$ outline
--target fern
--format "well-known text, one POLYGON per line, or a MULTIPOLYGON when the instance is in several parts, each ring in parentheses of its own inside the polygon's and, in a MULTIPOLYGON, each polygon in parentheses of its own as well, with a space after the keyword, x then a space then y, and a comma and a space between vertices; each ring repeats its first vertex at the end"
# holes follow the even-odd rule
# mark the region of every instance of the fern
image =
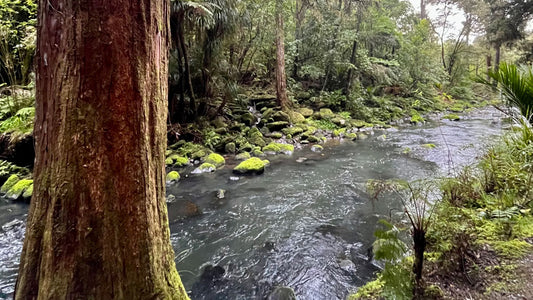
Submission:
POLYGON ((33 125, 35 114, 35 108, 31 107, 27 107, 25 108, 19 109, 15 115, 3 121, 0 125, 0 132, 6 133, 25 134, 30 133, 33 129, 33 125))

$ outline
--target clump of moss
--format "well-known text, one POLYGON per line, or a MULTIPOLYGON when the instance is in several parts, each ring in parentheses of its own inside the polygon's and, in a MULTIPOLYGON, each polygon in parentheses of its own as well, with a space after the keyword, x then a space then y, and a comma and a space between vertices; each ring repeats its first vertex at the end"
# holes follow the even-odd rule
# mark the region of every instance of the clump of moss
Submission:
POLYGON ((33 184, 33 180, 27 179, 22 179, 15 184, 10 188, 6 194, 6 197, 10 199, 15 200, 21 197, 24 192, 33 184))
POLYGON ((208 163, 213 165, 217 168, 221 167, 225 165, 225 161, 224 157, 216 153, 213 153, 209 154, 205 161, 205 163, 208 163))
POLYGON ((453 121, 459 121, 461 119, 458 115, 454 114, 448 114, 444 116, 443 115, 442 119, 447 119, 453 121))
POLYGON ((180 177, 180 174, 176 171, 172 171, 168 173, 166 177, 166 182, 169 183, 173 183, 179 181, 180 177))
POLYGON ((376 280, 369 282, 357 290, 356 294, 352 295, 350 295, 348 299, 350 300, 363 299, 378 299, 381 297, 385 283, 382 279, 380 275, 376 280))
POLYGON ((269 153, 267 152, 279 153, 281 150, 280 144, 278 143, 271 143, 264 147, 263 147, 262 151, 269 153))
POLYGON ((251 156, 249 152, 245 152, 241 153, 237 155, 236 155, 235 159, 238 160, 245 160, 251 158, 251 156))
POLYGON ((346 133, 344 137, 347 139, 354 140, 358 139, 357 138, 357 134, 355 133, 346 133))
POLYGON ((335 137, 339 137, 343 135, 344 135, 345 131, 346 133, 346 128, 340 128, 342 129, 337 129, 333 131, 333 136, 335 137))
POLYGON ((30 199, 32 197, 33 191, 33 184, 31 184, 24 192, 22 195, 23 198, 26 199, 30 199))
POLYGON ((252 157, 252 158, 246 160, 242 162, 233 169, 233 172, 237 174, 262 174, 264 171, 265 165, 266 165, 264 161, 256 157, 252 157))
POLYGON ((311 147, 311 151, 316 152, 322 152, 323 148, 321 145, 314 145, 311 147))
POLYGON ((288 136, 289 135, 293 136, 293 137, 301 133, 303 133, 304 130, 300 127, 295 127, 297 126, 293 127, 283 128, 282 131, 284 134, 288 136))
POLYGON ((292 155, 292 154, 294 151, 294 146, 290 144, 280 144, 282 143, 278 144, 280 148, 280 152, 283 153, 287 155, 292 155))
POLYGON ((0 189, 0 193, 2 193, 4 194, 8 192, 20 179, 18 175, 14 174, 13 176, 12 174, 2 186, 0 189))
POLYGON ((176 167, 181 167, 189 165, 189 159, 185 158, 187 157, 178 156, 176 158, 175 156, 174 165, 176 167))
POLYGON ((423 123, 425 122, 425 120, 418 112, 414 111, 413 110, 410 122, 414 124, 423 123))
POLYGON ((431 143, 427 143, 429 144, 423 144, 422 147, 428 149, 432 149, 436 148, 436 145, 431 143))

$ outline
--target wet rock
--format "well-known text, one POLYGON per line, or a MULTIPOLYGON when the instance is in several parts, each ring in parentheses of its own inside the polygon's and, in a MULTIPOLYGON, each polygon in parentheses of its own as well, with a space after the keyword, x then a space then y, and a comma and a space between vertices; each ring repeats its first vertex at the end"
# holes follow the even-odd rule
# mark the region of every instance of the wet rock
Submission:
POLYGON ((262 160, 256 157, 252 157, 252 158, 246 160, 242 162, 233 169, 233 172, 237 174, 247 174, 251 175, 254 174, 258 175, 263 173, 266 163, 262 160))
POLYGON ((235 153, 236 151, 236 147, 235 143, 231 142, 226 144, 224 149, 226 153, 235 153))
POLYGON ((33 180, 27 179, 23 179, 19 181, 8 190, 6 194, 6 197, 11 200, 16 200, 20 198, 27 189, 31 186, 33 186, 33 180))
POLYGON ((219 199, 224 199, 225 197, 226 190, 223 189, 219 189, 216 194, 216 197, 219 199))
POLYGON ((166 177, 166 182, 167 184, 171 184, 179 181, 180 177, 180 174, 176 171, 172 171, 168 173, 166 177))
POLYGON ((166 197, 166 202, 168 203, 172 203, 176 202, 176 197, 174 195, 170 194, 166 197))
POLYGON ((8 192, 20 179, 18 175, 11 175, 5 182, 0 189, 0 193, 4 194, 8 192))
POLYGON ((289 122, 285 121, 278 121, 276 122, 268 123, 266 124, 267 128, 271 131, 279 131, 289 126, 289 122))
POLYGON ((286 113, 282 111, 278 111, 272 115, 272 117, 274 120, 275 121, 281 121, 290 122, 291 120, 289 114, 286 113))
POLYGON ((311 151, 316 152, 321 152, 323 151, 323 147, 319 145, 314 145, 311 147, 311 151))
POLYGON ((249 152, 242 152, 244 153, 239 153, 241 154, 236 155, 235 159, 238 160, 246 160, 250 158, 251 158, 251 156, 249 152))
POLYGON ((292 288, 284 286, 279 286, 274 289, 274 291, 268 296, 267 300, 296 300, 295 292, 292 288))
POLYGON ((356 273, 357 270, 355 265, 351 260, 345 259, 339 262, 339 267, 343 270, 348 273, 356 273))
POLYGON ((205 162, 207 163, 204 163, 190 173, 194 174, 198 174, 214 172, 216 170, 216 166, 212 164, 205 162))
POLYGON ((213 153, 209 154, 205 161, 205 163, 207 163, 213 165, 217 168, 219 168, 225 165, 225 161, 224 157, 216 153, 213 153))

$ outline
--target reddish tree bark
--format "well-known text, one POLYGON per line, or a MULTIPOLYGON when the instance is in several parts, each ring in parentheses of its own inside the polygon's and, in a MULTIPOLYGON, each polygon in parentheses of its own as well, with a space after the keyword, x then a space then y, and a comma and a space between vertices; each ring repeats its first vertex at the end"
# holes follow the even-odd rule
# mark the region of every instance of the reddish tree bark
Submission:
POLYGON ((188 299, 175 267, 165 202, 164 165, 166 143, 168 36, 168 0, 87 0, 81 1, 41 0, 39 4, 36 73, 36 102, 34 192, 28 218, 26 234, 15 292, 15 299, 188 299))

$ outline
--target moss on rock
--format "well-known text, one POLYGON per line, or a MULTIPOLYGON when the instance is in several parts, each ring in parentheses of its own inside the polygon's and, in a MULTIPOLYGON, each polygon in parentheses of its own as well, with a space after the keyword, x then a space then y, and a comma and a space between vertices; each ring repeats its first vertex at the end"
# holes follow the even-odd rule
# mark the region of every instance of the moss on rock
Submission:
POLYGON ((181 167, 189 165, 189 159, 185 158, 187 157, 177 156, 174 161, 174 166, 177 167, 181 167))
POLYGON ((302 128, 298 127, 288 127, 290 128, 286 128, 282 129, 282 132, 286 135, 291 135, 293 137, 297 136, 298 134, 303 133, 304 130, 302 128))
POLYGON ((289 122, 285 121, 278 121, 276 122, 268 123, 266 124, 267 128, 271 131, 278 131, 289 126, 289 122))
POLYGON ((256 157, 252 157, 252 158, 246 160, 242 162, 233 169, 233 172, 237 174, 262 174, 264 171, 265 166, 265 162, 262 160, 256 157))
POLYGON ((211 164, 215 166, 217 168, 221 167, 225 165, 225 161, 224 157, 216 153, 213 153, 209 154, 205 161, 205 163, 211 164))
POLYGON ((2 186, 0 189, 0 193, 6 194, 20 179, 19 176, 14 174, 13 176, 12 174, 2 186))
POLYGON ((295 111, 290 111, 289 113, 290 119, 293 124, 302 123, 306 121, 305 117, 300 113, 295 111))
POLYGON ((274 139, 278 139, 282 138, 283 134, 279 132, 274 132, 272 133, 271 133, 268 135, 269 137, 274 139))
POLYGON ((454 114, 449 114, 444 116, 443 115, 442 119, 447 119, 453 121, 459 121, 461 119, 458 115, 454 114))
POLYGON ((10 188, 6 194, 7 199, 15 200, 21 197, 24 192, 33 184, 33 180, 27 179, 24 179, 20 180, 10 188))
POLYGON ((266 146, 262 148, 263 152, 268 152, 279 153, 281 150, 281 146, 280 148, 279 143, 271 143, 266 146))
POLYGON ((33 192, 33 182, 24 192, 22 195, 23 199, 29 200, 30 199, 31 199, 33 192))
POLYGON ((179 181, 180 177, 180 174, 176 171, 170 171, 166 176, 166 182, 167 184, 179 181))
POLYGON ((306 118, 312 116, 314 112, 312 109, 306 108, 301 108, 296 111, 302 115, 302 116, 306 118))
POLYGON ((236 146, 234 142, 230 142, 225 145, 225 149, 224 147, 226 153, 235 153, 236 151, 236 146))
POLYGON ((241 154, 236 155, 235 159, 238 160, 246 160, 250 158, 251 158, 251 156, 249 152, 242 152, 244 153, 239 153, 241 154))
POLYGON ((322 152, 323 148, 321 145, 314 145, 311 147, 311 151, 316 152, 322 152))

